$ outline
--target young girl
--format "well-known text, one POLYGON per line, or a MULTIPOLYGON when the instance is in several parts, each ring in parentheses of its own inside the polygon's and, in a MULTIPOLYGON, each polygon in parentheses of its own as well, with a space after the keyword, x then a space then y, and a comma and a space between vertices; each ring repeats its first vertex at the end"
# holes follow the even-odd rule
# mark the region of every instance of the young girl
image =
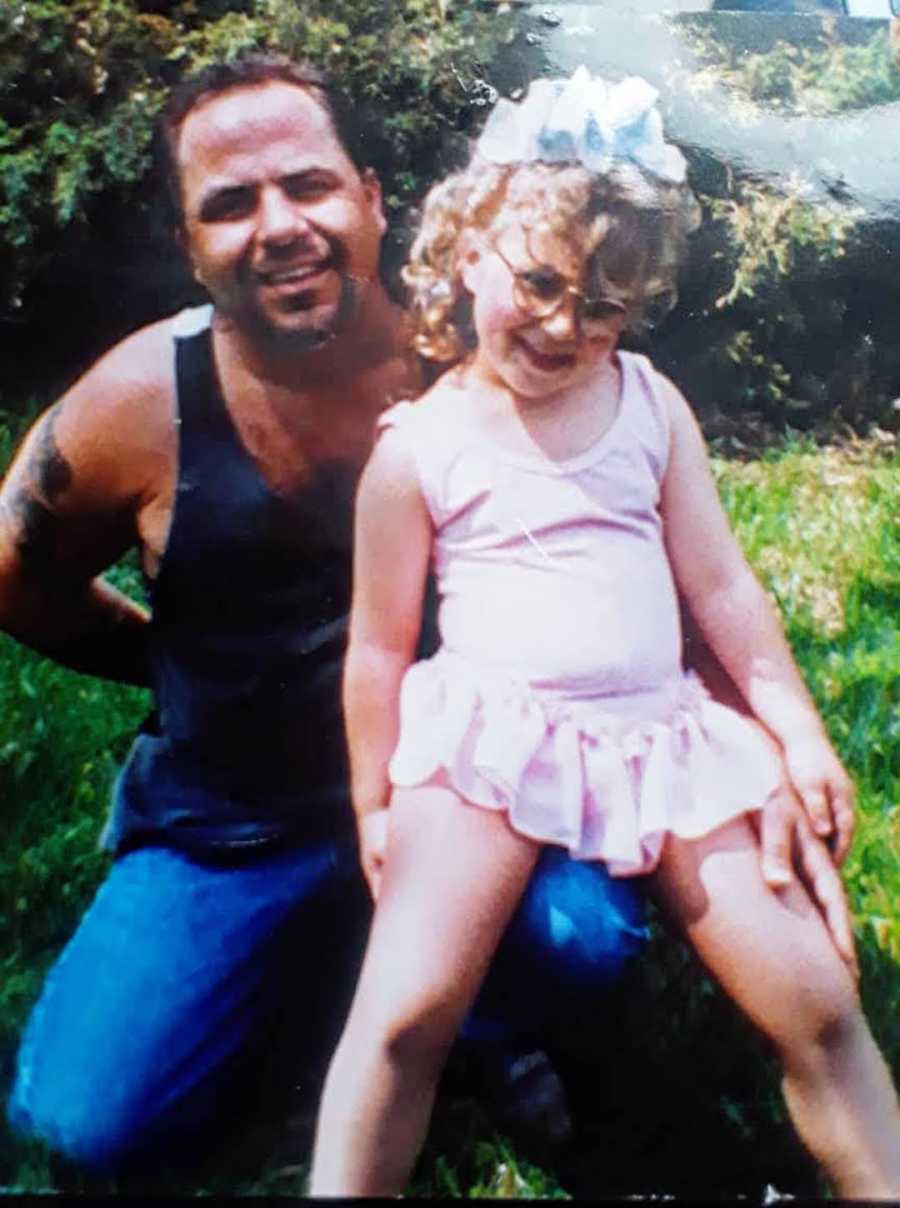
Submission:
POLYGON ((797 1131, 842 1196, 900 1196, 900 1112, 889 1074, 864 1021, 853 982, 807 892, 796 882, 777 892, 764 883, 750 812, 760 809, 776 782, 775 758, 753 724, 710 699, 698 679, 682 671, 676 586, 760 723, 778 740, 795 787, 821 826, 847 832, 851 788, 797 671, 772 608, 728 530, 694 419, 683 397, 643 357, 616 350, 622 330, 673 299, 677 256, 698 212, 677 150, 664 141, 653 88, 634 78, 612 87, 580 70, 568 81, 540 81, 519 106, 501 100, 485 128, 470 167, 431 191, 407 275, 415 296, 422 352, 455 364, 420 401, 388 411, 358 497, 354 601, 344 698, 363 863, 378 900, 367 954, 348 1023, 330 1069, 320 1112, 311 1192, 326 1195, 400 1193, 423 1140, 441 1066, 544 843, 564 845, 577 858, 605 861, 616 876, 652 873, 663 903, 711 972, 771 1042, 783 1064, 785 1097, 797 1131), (442 647, 434 657, 411 667, 429 560, 440 584, 442 647), (379 832, 390 817, 386 864, 378 869, 379 832))

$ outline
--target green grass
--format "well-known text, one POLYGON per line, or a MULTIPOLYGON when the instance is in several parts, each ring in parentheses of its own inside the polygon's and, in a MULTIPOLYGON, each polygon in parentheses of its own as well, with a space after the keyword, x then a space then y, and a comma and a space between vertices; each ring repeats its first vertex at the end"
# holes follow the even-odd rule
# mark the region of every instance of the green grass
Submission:
MULTIPOLYGON (((846 868, 846 878, 863 938, 874 940, 879 951, 900 962, 900 804, 897 797, 900 772, 900 640, 900 543, 896 526, 900 510, 900 477, 896 455, 888 444, 875 442, 819 451, 799 447, 755 463, 715 463, 721 492, 746 553, 782 610, 791 644, 831 735, 858 785, 859 834, 846 868)), ((895 1018, 900 1019, 900 998, 892 1002, 895 1018)))
MULTIPOLYGON (((535 1161, 495 1135, 481 1105, 453 1091, 443 1094, 415 1186, 420 1193, 441 1197, 502 1198, 639 1193, 760 1195, 768 1184, 794 1194, 816 1194, 821 1187, 785 1123, 774 1069, 751 1034, 680 946, 657 927, 650 955, 598 1014, 594 1005, 550 1044, 567 1078, 580 1125, 576 1143, 563 1156, 535 1161)), ((900 557, 896 531, 900 488, 896 449, 886 439, 821 450, 793 444, 753 462, 715 461, 714 468, 723 498, 749 557, 781 607, 794 649, 836 744, 858 782, 859 833, 846 872, 861 952, 864 1001, 877 1038, 900 1080, 900 807, 898 801, 900 644, 897 634, 900 557)), ((47 967, 71 930, 103 871, 105 859, 95 850, 113 771, 147 705, 146 693, 69 674, 3 639, 0 648, 0 919, 3 984, 0 990, 0 1057, 4 1086, 10 1076, 17 1035, 47 967)), ((203 1177, 202 1189, 263 1194, 300 1194, 305 1151, 302 1144, 275 1134, 258 1139, 256 1165, 223 1157, 220 1171, 203 1177)), ((0 1133, 0 1186, 36 1191, 52 1183, 46 1158, 37 1147, 20 1144, 0 1133)), ((117 572, 133 585, 133 567, 117 572)))
POLYGON ((754 463, 716 465, 722 495, 749 558, 779 604, 794 651, 832 738, 857 784, 858 834, 844 870, 864 967, 863 996, 870 1021, 899 1081, 900 1077, 900 630, 896 621, 900 613, 900 480, 896 446, 883 439, 824 451, 798 447, 754 463))

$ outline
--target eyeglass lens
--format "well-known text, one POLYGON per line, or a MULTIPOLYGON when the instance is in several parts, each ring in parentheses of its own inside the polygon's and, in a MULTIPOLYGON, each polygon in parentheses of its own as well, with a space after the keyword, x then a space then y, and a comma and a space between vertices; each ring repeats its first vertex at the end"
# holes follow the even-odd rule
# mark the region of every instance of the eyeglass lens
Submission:
POLYGON ((625 312, 625 305, 609 297, 585 295, 570 285, 562 275, 548 270, 514 271, 516 303, 523 309, 539 318, 548 317, 562 304, 567 294, 571 293, 576 299, 576 310, 581 321, 596 323, 607 322, 625 312))

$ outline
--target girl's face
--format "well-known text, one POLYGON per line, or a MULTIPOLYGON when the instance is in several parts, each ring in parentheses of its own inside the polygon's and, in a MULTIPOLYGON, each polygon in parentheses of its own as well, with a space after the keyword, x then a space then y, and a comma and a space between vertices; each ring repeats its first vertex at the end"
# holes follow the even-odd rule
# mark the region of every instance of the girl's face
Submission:
POLYGON ((462 280, 472 296, 473 318, 478 340, 474 363, 477 369, 521 397, 534 399, 554 394, 585 382, 614 352, 626 318, 625 308, 614 299, 590 296, 590 286, 585 280, 586 254, 577 240, 555 233, 547 226, 526 227, 515 217, 489 232, 469 238, 462 259, 462 280))

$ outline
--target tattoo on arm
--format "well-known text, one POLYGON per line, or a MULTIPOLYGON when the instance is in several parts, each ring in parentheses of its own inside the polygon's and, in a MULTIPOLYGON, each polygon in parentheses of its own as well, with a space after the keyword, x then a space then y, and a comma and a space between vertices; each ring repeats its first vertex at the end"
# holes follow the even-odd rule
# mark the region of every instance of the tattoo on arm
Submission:
POLYGON ((40 491, 47 503, 52 504, 55 498, 69 488, 72 482, 72 470, 58 446, 55 435, 55 425, 60 409, 58 404, 48 412, 40 430, 37 445, 29 461, 29 469, 40 491))
POLYGON ((16 544, 23 571, 29 577, 42 577, 48 573, 58 575, 65 570, 66 523, 53 512, 53 504, 71 485, 73 477, 71 468, 58 446, 54 429, 59 410, 56 406, 45 417, 36 435, 36 441, 23 468, 23 480, 7 499, 7 508, 13 522, 16 544))
POLYGON ((9 500, 8 507, 16 527, 16 543, 23 574, 30 578, 43 578, 49 573, 59 573, 64 565, 60 557, 64 550, 64 525, 45 504, 26 488, 22 488, 9 500))
POLYGON ((134 500, 113 501, 105 508, 90 500, 90 493, 73 494, 77 475, 56 441, 54 426, 60 410, 56 407, 41 420, 11 470, 0 496, 4 569, 11 565, 11 571, 0 586, 4 628, 19 640, 77 670, 128 682, 149 684, 148 627, 143 609, 97 576, 135 540, 134 500), (6 563, 6 550, 16 553, 11 564, 6 563))

